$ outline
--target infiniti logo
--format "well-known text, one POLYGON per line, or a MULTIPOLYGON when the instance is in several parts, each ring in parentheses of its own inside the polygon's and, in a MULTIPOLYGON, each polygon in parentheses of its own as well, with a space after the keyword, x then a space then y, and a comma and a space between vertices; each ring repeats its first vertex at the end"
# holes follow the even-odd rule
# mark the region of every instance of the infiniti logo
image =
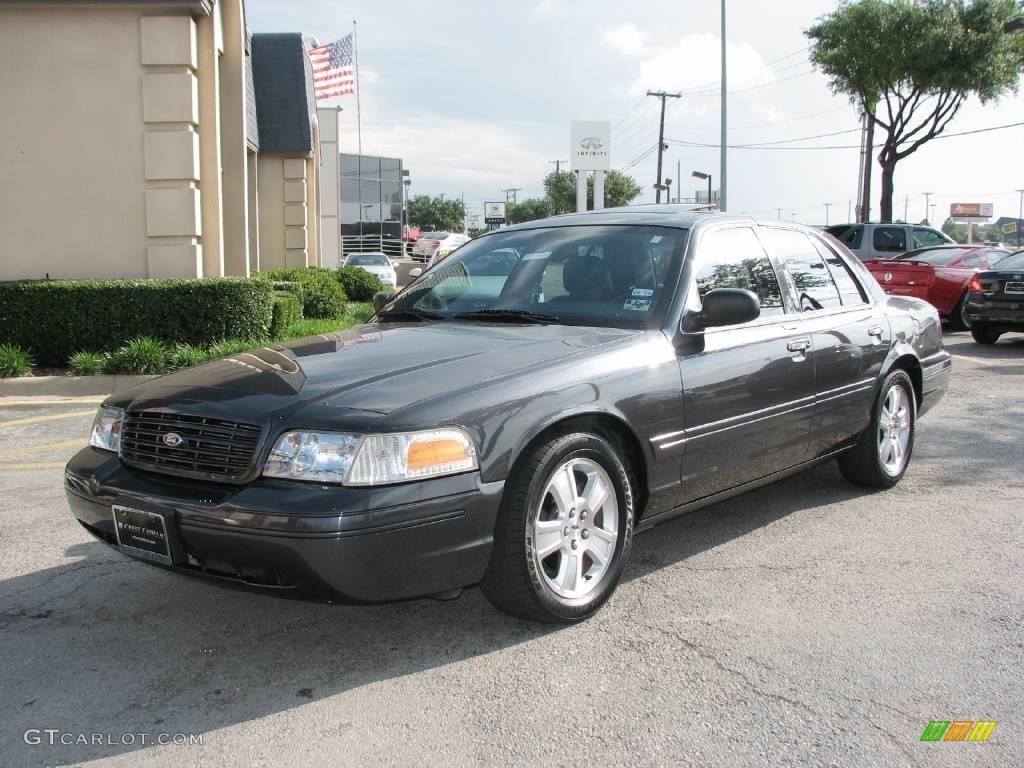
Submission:
POLYGON ((587 150, 598 150, 603 148, 603 143, 598 137, 588 137, 580 140, 580 148, 587 150))
POLYGON ((163 435, 162 440, 167 447, 178 447, 185 441, 180 434, 174 432, 170 432, 163 435))

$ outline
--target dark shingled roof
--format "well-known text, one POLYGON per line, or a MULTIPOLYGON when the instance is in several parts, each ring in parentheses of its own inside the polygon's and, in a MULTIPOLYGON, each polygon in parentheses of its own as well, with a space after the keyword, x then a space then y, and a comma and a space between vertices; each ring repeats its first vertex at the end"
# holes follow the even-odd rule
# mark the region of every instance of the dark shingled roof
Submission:
POLYGON ((260 151, 274 153, 307 153, 313 150, 313 129, 315 117, 315 101, 311 63, 305 52, 301 35, 297 33, 255 33, 252 38, 252 62, 260 151))

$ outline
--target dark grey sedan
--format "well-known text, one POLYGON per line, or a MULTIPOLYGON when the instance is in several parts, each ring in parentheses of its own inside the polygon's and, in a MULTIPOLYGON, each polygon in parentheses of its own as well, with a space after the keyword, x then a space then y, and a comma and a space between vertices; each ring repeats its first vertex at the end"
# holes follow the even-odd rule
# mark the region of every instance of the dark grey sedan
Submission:
POLYGON ((478 237, 394 296, 380 297, 373 322, 352 329, 246 353, 158 379, 143 387, 108 398, 98 412, 91 442, 68 463, 65 486, 73 512, 90 533, 132 556, 175 571, 278 595, 364 602, 453 594, 476 583, 496 606, 516 616, 551 622, 576 622, 594 613, 611 596, 627 562, 633 533, 836 457, 847 480, 882 489, 900 481, 912 455, 916 419, 941 398, 952 369, 935 309, 919 299, 886 296, 863 266, 836 241, 808 228, 661 206, 609 210, 532 222, 478 237))

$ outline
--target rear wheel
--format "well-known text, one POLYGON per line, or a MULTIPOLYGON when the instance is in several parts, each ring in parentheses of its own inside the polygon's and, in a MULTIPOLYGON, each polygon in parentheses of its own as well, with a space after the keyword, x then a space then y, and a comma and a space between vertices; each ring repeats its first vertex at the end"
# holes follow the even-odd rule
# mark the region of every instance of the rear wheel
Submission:
POLYGON ((624 568, 631 544, 633 517, 633 494, 628 472, 616 447, 604 437, 591 433, 575 432, 557 435, 536 447, 521 461, 507 483, 496 527, 492 557, 481 587, 488 600, 499 609, 517 617, 552 623, 575 623, 595 613, 614 592, 624 568))
POLYGON ((971 331, 973 339, 978 343, 987 345, 991 345, 996 343, 1001 335, 1000 332, 981 324, 975 324, 971 331))
POLYGON ((838 463, 842 474, 849 481, 872 488, 889 488, 897 484, 904 474, 909 463, 913 448, 916 422, 916 405, 912 382, 904 370, 895 370, 887 376, 880 389, 872 410, 871 422, 854 447, 839 456, 838 463))
POLYGON ((949 318, 949 322, 952 330, 958 331, 969 330, 972 324, 966 316, 965 304, 966 298, 966 293, 960 297, 960 298, 949 318))

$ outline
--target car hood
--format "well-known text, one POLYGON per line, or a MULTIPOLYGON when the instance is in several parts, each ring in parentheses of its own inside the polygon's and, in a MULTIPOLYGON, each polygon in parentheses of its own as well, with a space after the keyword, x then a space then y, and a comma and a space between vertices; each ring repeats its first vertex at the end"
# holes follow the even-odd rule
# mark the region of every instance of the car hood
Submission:
POLYGON ((554 325, 517 325, 482 323, 441 322, 370 324, 254 350, 162 377, 107 402, 134 410, 161 409, 258 422, 290 415, 307 407, 323 413, 340 409, 382 416, 438 394, 473 387, 491 378, 544 365, 641 332, 632 330, 554 325))

